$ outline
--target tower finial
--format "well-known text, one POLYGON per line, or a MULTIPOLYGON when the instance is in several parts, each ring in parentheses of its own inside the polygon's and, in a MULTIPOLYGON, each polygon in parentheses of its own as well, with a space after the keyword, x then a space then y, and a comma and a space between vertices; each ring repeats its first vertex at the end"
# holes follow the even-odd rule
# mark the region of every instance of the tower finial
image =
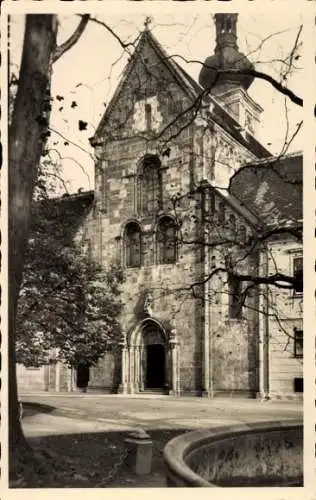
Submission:
POLYGON ((149 29, 149 24, 152 22, 152 18, 150 16, 146 16, 144 24, 145 30, 146 31, 150 30, 149 29))
POLYGON ((216 37, 216 44, 215 51, 221 51, 222 48, 227 47, 232 47, 237 49, 237 22, 238 14, 234 13, 215 13, 216 37))
POLYGON ((200 73, 199 82, 205 89, 222 89, 239 86, 246 90, 250 87, 254 77, 250 74, 254 67, 245 55, 239 52, 237 44, 237 23, 238 13, 215 13, 216 38, 216 42, 214 54, 206 59, 200 73), (242 70, 241 74, 235 73, 220 74, 220 70, 233 70, 231 69, 242 70))

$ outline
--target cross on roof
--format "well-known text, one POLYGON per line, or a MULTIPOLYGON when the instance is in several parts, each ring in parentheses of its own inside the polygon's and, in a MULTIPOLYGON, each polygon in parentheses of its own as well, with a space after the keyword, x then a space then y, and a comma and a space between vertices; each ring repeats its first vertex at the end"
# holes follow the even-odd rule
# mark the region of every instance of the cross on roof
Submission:
POLYGON ((145 30, 148 31, 149 25, 152 21, 151 17, 149 16, 147 16, 144 23, 145 30))

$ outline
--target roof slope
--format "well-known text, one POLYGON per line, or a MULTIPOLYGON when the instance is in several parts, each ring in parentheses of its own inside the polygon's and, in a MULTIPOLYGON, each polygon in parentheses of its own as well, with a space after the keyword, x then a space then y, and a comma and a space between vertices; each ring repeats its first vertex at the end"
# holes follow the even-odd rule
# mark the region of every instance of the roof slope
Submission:
POLYGON ((213 188, 217 194, 219 194, 231 207, 235 211, 240 215, 252 226, 256 228, 260 225, 260 219, 242 202, 233 194, 229 192, 226 188, 221 188, 213 185, 213 188))
POLYGON ((232 178, 230 182, 229 192, 238 199, 268 227, 282 226, 294 226, 301 225, 303 216, 302 211, 302 197, 303 193, 302 184, 303 179, 302 156, 301 152, 295 153, 278 158, 272 157, 249 164, 239 170, 232 178))
POLYGON ((81 226, 87 216, 93 205, 94 195, 94 191, 87 191, 68 195, 64 195, 59 197, 46 199, 34 203, 32 210, 31 230, 36 232, 44 230, 54 235, 60 240, 64 240, 65 243, 70 242, 81 226))
POLYGON ((247 132, 242 135, 239 123, 223 108, 215 98, 210 95, 169 55, 149 30, 144 30, 141 35, 134 52, 126 66, 119 84, 98 126, 94 136, 91 140, 91 144, 95 146, 102 137, 103 128, 120 96, 137 61, 145 49, 147 43, 155 54, 162 65, 166 66, 171 73, 174 79, 188 96, 193 100, 203 96, 205 103, 210 105, 210 119, 220 126, 240 143, 259 158, 269 157, 270 153, 257 139, 247 132))
MULTIPOLYGON (((146 44, 150 47, 159 61, 168 68, 173 78, 180 86, 188 96, 194 99, 198 96, 197 88, 198 84, 192 85, 192 79, 182 71, 179 70, 178 66, 169 56, 149 30, 144 30, 140 37, 137 45, 133 54, 130 58, 124 70, 120 81, 109 104, 106 109, 104 114, 98 126, 94 136, 91 140, 92 145, 97 142, 102 134, 103 128, 116 104, 123 90, 128 82, 129 75, 131 74, 137 62, 138 57, 142 57, 143 52, 145 52, 146 44)), ((146 64, 145 59, 142 64, 146 64)))

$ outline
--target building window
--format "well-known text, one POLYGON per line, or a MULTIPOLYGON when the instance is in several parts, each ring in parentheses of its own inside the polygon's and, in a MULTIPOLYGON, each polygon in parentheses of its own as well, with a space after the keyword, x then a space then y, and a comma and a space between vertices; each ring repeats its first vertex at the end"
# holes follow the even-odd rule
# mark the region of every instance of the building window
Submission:
POLYGON ((149 159, 144 163, 142 175, 142 185, 141 189, 142 197, 142 210, 144 214, 152 214, 158 211, 162 208, 162 187, 160 167, 159 162, 155 159, 149 159))
POLYGON ((301 377, 298 377, 294 378, 294 392, 303 393, 303 378, 301 377))
POLYGON ((302 294, 303 292, 303 257, 299 256, 301 257, 294 257, 293 260, 293 277, 294 277, 296 281, 294 284, 294 288, 295 294, 302 294))
POLYGON ((178 114, 182 112, 182 104, 181 100, 177 99, 173 98, 175 97, 170 96, 169 101, 169 106, 168 106, 170 115, 171 114, 178 114))
POLYGON ((247 231, 245 226, 243 225, 241 225, 239 229, 240 239, 241 243, 245 244, 247 239, 247 231))
POLYGON ((233 236, 236 235, 236 216, 234 214, 230 214, 229 219, 229 224, 231 233, 232 231, 233 236))
POLYGON ((229 17, 226 22, 226 30, 229 32, 231 32, 232 29, 231 20, 229 17))
POLYGON ((225 223, 226 215, 225 213, 226 209, 225 203, 221 202, 220 202, 218 206, 218 219, 219 223, 223 224, 225 223))
POLYGON ((242 303, 241 286, 241 282, 237 277, 233 275, 229 275, 228 280, 229 307, 229 317, 232 319, 240 319, 242 315, 242 303))
POLYGON ((294 357, 297 358, 302 358, 303 356, 303 330, 300 330, 294 329, 294 357))
POLYGON ((87 259, 87 260, 91 262, 92 260, 92 247, 91 240, 89 239, 85 239, 82 246, 83 254, 87 259))
POLYGON ((248 129, 251 134, 254 134, 254 123, 253 118, 249 112, 247 111, 246 110, 245 120, 245 124, 247 131, 248 129))
POLYGON ((126 267, 141 267, 142 247, 142 237, 140 228, 138 224, 133 221, 126 226, 124 235, 125 257, 125 263, 126 267))
POLYGON ((152 129, 152 108, 150 104, 145 104, 145 116, 146 130, 149 131, 152 129))
POLYGON ((157 246, 158 264, 168 264, 176 262, 177 256, 177 232, 175 222, 169 217, 163 217, 159 222, 157 232, 157 246))

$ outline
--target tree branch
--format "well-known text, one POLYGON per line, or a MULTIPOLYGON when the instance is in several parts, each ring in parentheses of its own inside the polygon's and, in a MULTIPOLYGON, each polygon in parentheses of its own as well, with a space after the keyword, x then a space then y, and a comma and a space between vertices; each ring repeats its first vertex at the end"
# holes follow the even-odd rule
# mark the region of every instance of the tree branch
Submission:
MULTIPOLYGON (((290 98, 292 102, 302 107, 303 105, 303 99, 298 96, 291 90, 283 85, 271 76, 263 72, 256 70, 252 70, 250 69, 246 71, 231 69, 227 72, 231 74, 232 73, 241 74, 246 73, 250 75, 268 82, 277 90, 284 95, 290 98)), ((219 70, 220 73, 228 73, 223 70, 219 70)))
POLYGON ((133 42, 124 42, 110 26, 104 22, 96 18, 90 17, 90 19, 89 20, 104 27, 107 31, 109 31, 112 35, 118 42, 125 51, 128 47, 135 47, 135 44, 139 37, 139 34, 137 37, 133 42))
MULTIPOLYGON (((288 97, 294 103, 299 106, 303 107, 303 99, 297 95, 291 90, 279 82, 271 76, 263 72, 253 69, 248 69, 244 70, 231 68, 232 69, 221 69, 211 66, 205 65, 205 67, 211 69, 216 70, 218 75, 220 74, 229 75, 233 74, 242 75, 250 75, 256 78, 261 79, 269 83, 277 90, 284 95, 288 97)), ((168 58, 173 58, 177 57, 181 59, 187 63, 197 63, 203 65, 202 61, 196 60, 189 60, 179 54, 174 54, 168 58)))
POLYGON ((53 55, 53 63, 57 61, 63 54, 74 46, 77 42, 81 36, 89 20, 90 16, 89 14, 83 14, 80 22, 73 34, 68 38, 68 40, 59 46, 57 46, 53 55))
POLYGON ((302 241, 302 226, 298 224, 296 226, 290 227, 286 227, 286 225, 283 227, 277 227, 269 229, 268 229, 261 234, 257 234, 254 238, 250 238, 254 241, 254 243, 258 244, 259 242, 263 242, 273 236, 286 235, 291 235, 297 240, 300 242, 302 241))
POLYGON ((287 289, 291 290, 295 285, 298 281, 297 278, 281 273, 276 273, 272 275, 268 276, 256 276, 252 274, 248 275, 249 274, 239 274, 235 272, 230 273, 240 281, 252 282, 252 283, 257 285, 270 284, 282 289, 287 289))

